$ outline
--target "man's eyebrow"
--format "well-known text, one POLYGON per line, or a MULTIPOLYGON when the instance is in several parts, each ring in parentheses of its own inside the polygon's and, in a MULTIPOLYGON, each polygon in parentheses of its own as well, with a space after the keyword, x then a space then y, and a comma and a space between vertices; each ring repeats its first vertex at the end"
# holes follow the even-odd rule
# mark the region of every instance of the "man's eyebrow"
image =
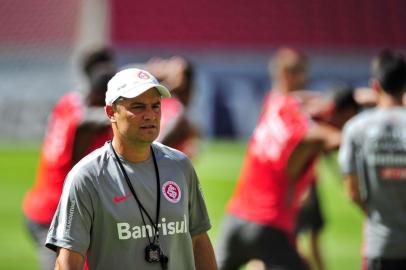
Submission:
POLYGON ((145 105, 145 103, 137 101, 133 101, 129 103, 130 106, 135 105, 145 105))
MULTIPOLYGON (((130 106, 139 105, 147 105, 147 103, 142 102, 138 101, 134 101, 129 103, 130 106)), ((153 102, 152 105, 157 105, 161 103, 160 99, 159 101, 153 102)))

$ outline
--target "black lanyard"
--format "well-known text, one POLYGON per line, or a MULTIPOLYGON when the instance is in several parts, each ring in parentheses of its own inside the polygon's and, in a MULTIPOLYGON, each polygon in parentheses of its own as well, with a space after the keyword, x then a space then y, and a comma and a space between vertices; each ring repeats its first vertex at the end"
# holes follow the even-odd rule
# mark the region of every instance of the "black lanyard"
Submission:
POLYGON ((154 236, 152 242, 151 241, 148 232, 147 234, 148 240, 150 244, 155 244, 155 241, 159 242, 159 232, 158 223, 160 211, 160 181, 159 172, 154 152, 152 146, 150 146, 151 151, 153 159, 156 179, 157 189, 157 197, 156 214, 156 218, 154 223, 151 217, 146 210, 137 196, 132 185, 123 165, 122 164, 117 154, 112 145, 112 141, 110 141, 110 146, 114 154, 118 164, 125 178, 130 190, 136 201, 141 215, 142 220, 145 226, 147 225, 144 218, 143 212, 144 212, 153 226, 155 231, 154 236))

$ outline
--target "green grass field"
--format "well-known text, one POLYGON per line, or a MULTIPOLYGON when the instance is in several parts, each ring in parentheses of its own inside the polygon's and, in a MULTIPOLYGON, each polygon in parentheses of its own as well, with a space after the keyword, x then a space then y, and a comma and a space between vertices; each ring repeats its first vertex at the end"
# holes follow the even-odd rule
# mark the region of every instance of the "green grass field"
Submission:
MULTIPOLYGON (((34 246, 25 230, 23 216, 21 210, 21 201, 25 192, 30 186, 35 176, 35 172, 38 160, 38 153, 39 145, 14 145, 0 146, 0 177, 2 184, 0 191, 1 202, 0 207, 1 220, 0 225, 0 269, 10 270, 17 269, 38 269, 35 255, 34 246)), ((345 270, 360 269, 360 250, 362 219, 359 211, 344 198, 343 192, 334 158, 330 156, 321 160, 319 169, 321 181, 319 189, 323 207, 323 211, 326 217, 327 223, 322 236, 322 250, 329 270, 345 270)), ((195 162, 196 169, 201 181, 212 222, 213 229, 209 232, 214 244, 220 222, 224 212, 224 207, 233 190, 239 171, 245 149, 245 143, 232 141, 218 141, 214 142, 205 142, 201 156, 195 162)))

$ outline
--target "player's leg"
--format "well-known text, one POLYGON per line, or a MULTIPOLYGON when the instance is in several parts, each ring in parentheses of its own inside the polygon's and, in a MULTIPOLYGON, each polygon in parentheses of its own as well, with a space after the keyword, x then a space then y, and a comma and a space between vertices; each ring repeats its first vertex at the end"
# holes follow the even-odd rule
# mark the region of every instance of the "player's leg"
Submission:
POLYGON ((324 260, 322 254, 320 246, 320 231, 313 231, 313 229, 310 233, 310 245, 311 251, 313 258, 313 260, 317 268, 317 270, 324 270, 325 268, 324 260))
POLYGON ((313 185, 311 191, 312 189, 312 195, 311 193, 312 198, 310 218, 310 246, 311 250, 312 258, 318 270, 324 270, 325 268, 324 262, 320 246, 320 236, 322 231, 324 227, 324 217, 322 213, 320 202, 316 185, 313 185))
MULTIPOLYGON (((298 217, 296 227, 296 234, 299 235, 309 236, 309 251, 310 258, 308 258, 309 263, 312 262, 317 270, 325 270, 324 262, 320 248, 320 243, 319 238, 324 227, 324 218, 322 213, 316 184, 313 184, 309 190, 308 195, 301 208, 298 217)), ((297 247, 300 247, 299 242, 297 247)))

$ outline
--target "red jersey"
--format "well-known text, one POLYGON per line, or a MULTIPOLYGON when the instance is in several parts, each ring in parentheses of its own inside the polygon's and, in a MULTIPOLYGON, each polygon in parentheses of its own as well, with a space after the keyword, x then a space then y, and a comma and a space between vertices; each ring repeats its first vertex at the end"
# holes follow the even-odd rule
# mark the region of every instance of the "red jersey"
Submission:
POLYGON ((295 184, 289 184, 287 176, 287 161, 297 145, 309 130, 309 119, 300 109, 300 102, 291 96, 272 91, 266 98, 258 124, 250 140, 240 176, 234 194, 229 203, 227 210, 232 214, 249 221, 278 228, 289 233, 293 232, 301 195, 314 178, 314 168, 312 164, 295 184))
MULTIPOLYGON (((46 133, 41 152, 36 181, 32 189, 26 194, 23 206, 24 213, 29 219, 42 224, 50 224, 57 207, 62 191, 64 181, 67 174, 73 166, 73 146, 77 127, 81 120, 83 113, 84 105, 82 96, 78 93, 69 93, 61 98, 54 108, 50 116, 46 133)), ((92 139, 92 144, 86 150, 84 154, 88 154, 95 149, 101 146, 112 137, 112 132, 110 127, 94 135, 92 139)))

